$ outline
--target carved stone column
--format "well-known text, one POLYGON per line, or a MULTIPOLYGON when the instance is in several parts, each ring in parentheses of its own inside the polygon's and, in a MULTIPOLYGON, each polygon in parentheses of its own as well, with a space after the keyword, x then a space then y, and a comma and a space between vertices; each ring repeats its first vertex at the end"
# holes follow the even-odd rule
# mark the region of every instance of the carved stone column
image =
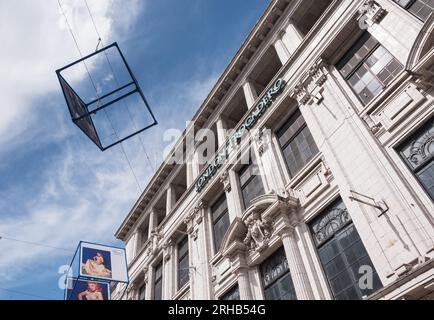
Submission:
POLYGON ((242 250, 236 250, 235 254, 231 256, 230 261, 231 261, 232 271, 237 277, 240 295, 240 300, 253 300, 253 296, 251 286, 251 282, 249 276, 249 268, 246 262, 245 257, 245 252, 242 250))
POLYGON ((272 131, 267 128, 262 128, 257 131, 254 138, 258 152, 262 165, 265 175, 263 178, 266 179, 267 185, 269 190, 267 191, 276 194, 281 195, 284 193, 285 185, 283 178, 284 174, 281 170, 279 162, 277 161, 278 157, 273 146, 272 131))
POLYGON ((229 170, 222 173, 220 177, 220 181, 224 186, 224 190, 225 190, 228 207, 228 211, 231 223, 236 217, 241 217, 243 211, 242 196, 240 189, 238 177, 236 173, 232 170, 229 170))
POLYGON ((211 271, 209 266, 210 254, 209 237, 207 225, 208 217, 208 205, 206 201, 201 200, 190 215, 184 220, 187 226, 187 232, 189 235, 189 243, 190 277, 190 296, 194 299, 207 300, 211 299, 211 277, 210 275, 211 271))
POLYGON ((311 300, 315 299, 313 291, 311 286, 309 280, 301 255, 297 242, 294 227, 288 227, 279 232, 279 234, 282 240, 287 258, 289 267, 294 285, 297 297, 297 299, 302 300, 311 300))
POLYGON ((164 290, 163 290, 166 299, 170 299, 176 292, 175 284, 174 283, 175 279, 174 275, 176 268, 176 262, 173 258, 175 249, 175 243, 172 239, 168 239, 162 246, 163 250, 163 265, 164 271, 163 280, 164 290))

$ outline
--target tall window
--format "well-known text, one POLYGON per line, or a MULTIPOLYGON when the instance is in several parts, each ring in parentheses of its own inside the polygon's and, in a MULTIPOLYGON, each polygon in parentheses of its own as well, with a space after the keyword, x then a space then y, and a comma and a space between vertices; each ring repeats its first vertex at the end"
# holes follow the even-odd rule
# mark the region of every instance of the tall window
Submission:
POLYGON ((399 73, 403 68, 400 62, 396 59, 369 33, 365 32, 357 41, 337 65, 337 68, 348 83, 361 100, 363 104, 367 104, 383 90, 399 73))
POLYGON ((430 15, 434 10, 434 0, 392 0, 397 3, 402 7, 423 21, 426 21, 430 15))
POLYGON ((211 210, 213 229, 214 244, 215 252, 217 252, 220 250, 223 238, 230 225, 230 221, 229 216, 227 202, 225 193, 216 201, 216 203, 211 206, 211 210))
POLYGON ((139 300, 146 300, 146 286, 145 284, 143 285, 139 288, 138 297, 139 300))
POLYGON ((280 145, 282 149, 287 166, 291 176, 296 175, 319 151, 305 122, 304 119, 299 110, 297 110, 289 119, 277 133, 280 145))
POLYGON ((259 196, 264 194, 265 192, 262 180, 259 171, 258 167, 252 162, 248 165, 246 165, 240 170, 239 175, 242 194, 243 196, 244 208, 248 208, 251 204, 251 200, 259 196))
POLYGON ((417 132, 406 142, 401 146, 399 151, 401 156, 408 165, 410 169, 420 182, 434 201, 434 118, 428 124, 423 127, 417 132))
POLYGON ((178 289, 180 289, 189 282, 189 259, 188 242, 188 238, 186 235, 178 244, 178 289))
POLYGON ((163 262, 161 262, 155 267, 155 271, 154 278, 155 276, 154 283, 154 300, 162 300, 162 287, 163 275, 162 271, 163 267, 163 262))
POLYGON ((381 282, 362 242, 359 235, 343 202, 339 199, 311 224, 311 229, 317 245, 319 256, 327 278, 334 296, 336 300, 358 300, 365 296, 369 295, 382 287, 381 282))
POLYGON ((283 246, 261 265, 261 271, 264 289, 265 297, 266 300, 297 300, 295 291, 287 260, 283 246))
POLYGON ((221 296, 219 300, 240 300, 240 297, 239 288, 238 284, 237 284, 222 296, 221 296))

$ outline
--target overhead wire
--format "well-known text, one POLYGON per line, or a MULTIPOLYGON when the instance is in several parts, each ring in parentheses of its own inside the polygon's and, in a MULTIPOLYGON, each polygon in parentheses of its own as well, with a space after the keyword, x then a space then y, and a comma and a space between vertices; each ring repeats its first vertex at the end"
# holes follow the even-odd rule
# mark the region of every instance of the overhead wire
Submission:
POLYGON ((34 294, 22 291, 0 287, 0 290, 7 292, 24 296, 41 299, 44 300, 58 300, 53 298, 47 297, 46 297, 34 294))
MULTIPOLYGON (((87 0, 84 0, 89 15, 97 36, 98 36, 98 44, 101 44, 102 47, 104 47, 104 43, 102 39, 101 33, 100 33, 98 28, 94 17, 87 0)), ((154 173, 156 170, 147 152, 143 142, 142 138, 139 134, 138 137, 145 155, 148 162, 154 173)), ((107 62, 112 74, 115 81, 119 88, 120 84, 118 80, 114 71, 114 69, 106 51, 104 51, 105 58, 107 62)), ((136 130, 137 130, 137 125, 132 115, 128 106, 125 101, 123 101, 128 113, 131 120, 136 130)))
MULTIPOLYGON (((67 26, 75 44, 77 50, 82 60, 84 57, 81 50, 71 24, 70 23, 65 11, 61 3, 61 0, 57 0, 58 5, 67 25, 67 26)), ((131 163, 121 142, 120 146, 123 154, 130 168, 132 174, 138 187, 141 193, 144 189, 142 188, 138 178, 134 171, 131 163)), ((97 87, 93 78, 85 61, 83 61, 85 68, 96 94, 97 99, 99 100, 99 96, 97 87)), ((117 132, 111 120, 108 115, 105 109, 104 112, 107 118, 117 139, 120 140, 117 132)), ((88 7, 87 1, 86 4, 88 7)), ((93 21, 93 15, 92 19, 93 21)))
POLYGON ((73 252, 74 250, 52 246, 51 245, 34 242, 23 240, 12 238, 0 235, 0 241, 3 240, 5 240, 15 242, 32 245, 35 246, 43 247, 67 252, 73 252))

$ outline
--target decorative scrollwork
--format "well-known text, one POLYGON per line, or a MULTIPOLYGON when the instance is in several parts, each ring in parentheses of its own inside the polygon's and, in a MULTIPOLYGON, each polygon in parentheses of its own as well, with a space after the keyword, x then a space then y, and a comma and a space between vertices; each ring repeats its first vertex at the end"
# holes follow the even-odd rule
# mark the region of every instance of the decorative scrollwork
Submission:
POLYGON ((432 127, 420 136, 414 141, 411 144, 408 151, 409 151, 408 160, 412 165, 415 169, 426 162, 428 160, 434 157, 434 127, 432 127))
POLYGON ((346 208, 335 207, 326 214, 318 219, 312 226, 313 234, 318 245, 322 244, 332 236, 339 230, 349 222, 352 220, 346 208))
POLYGON ((268 245, 268 242, 271 236, 272 228, 270 221, 264 220, 258 213, 254 213, 246 219, 245 223, 248 229, 247 235, 244 240, 244 244, 248 247, 251 252, 261 249, 268 245))

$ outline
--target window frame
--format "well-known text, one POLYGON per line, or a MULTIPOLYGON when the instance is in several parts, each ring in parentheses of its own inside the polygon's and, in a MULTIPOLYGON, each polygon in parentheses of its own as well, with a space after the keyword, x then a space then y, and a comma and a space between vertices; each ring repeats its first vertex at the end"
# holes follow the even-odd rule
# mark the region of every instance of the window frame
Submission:
POLYGON ((210 215, 210 219, 212 232, 212 240, 213 244, 214 254, 216 254, 220 252, 224 237, 224 234, 222 238, 219 246, 217 246, 216 239, 216 232, 215 227, 219 221, 221 221, 226 215, 228 222, 228 226, 225 232, 226 233, 230 226, 230 220, 229 211, 226 193, 223 193, 218 197, 210 207, 209 213, 210 215), (214 207, 222 205, 222 202, 226 202, 226 207, 215 219, 213 209, 214 207))
POLYGON ((261 282, 262 292, 265 300, 267 300, 266 291, 271 288, 276 284, 287 276, 290 278, 292 287, 292 292, 295 297, 295 300, 298 300, 297 293, 296 295, 295 285, 293 281, 291 271, 289 267, 288 258, 285 251, 284 246, 282 245, 264 260, 259 266, 259 272, 261 279, 260 284, 261 282), (271 281, 267 284, 265 284, 265 274, 264 270, 265 269, 265 264, 269 264, 271 259, 275 259, 275 256, 282 253, 286 260, 287 270, 282 273, 277 277, 271 281))
MULTIPOLYGON (((409 0, 409 2, 408 4, 404 6, 402 5, 398 2, 400 0, 392 0, 392 2, 393 2, 400 7, 420 21, 424 23, 426 22, 429 17, 429 15, 426 20, 424 20, 411 11, 410 10, 411 7, 417 2, 422 2, 424 6, 428 6, 425 3, 419 0, 409 0)), ((431 15, 434 14, 434 6, 432 11, 431 15)))
POLYGON ((190 272, 189 268, 190 262, 189 243, 189 239, 188 235, 185 235, 177 244, 177 285, 178 291, 182 289, 189 284, 190 280, 190 272), (181 280, 183 280, 180 276, 182 270, 181 269, 181 264, 186 257, 187 261, 187 275, 186 282, 181 284, 181 280), (182 248, 181 246, 186 246, 186 249, 184 254, 180 255, 180 252, 182 248))
POLYGON ((153 300, 155 301, 159 301, 163 300, 163 262, 162 260, 157 264, 155 265, 154 270, 153 289, 153 300), (156 299, 156 290, 157 284, 161 284, 161 297, 158 298, 160 299, 156 299), (161 276, 157 278, 157 270, 160 269, 161 267, 161 276))
MULTIPOLYGON (((320 250, 331 243, 335 239, 347 232, 352 228, 354 229, 358 236, 358 237, 366 252, 366 256, 358 256, 352 264, 349 264, 345 255, 344 258, 345 262, 344 265, 345 269, 339 270, 339 274, 349 271, 354 264, 367 257, 370 261, 375 274, 382 285, 373 292, 380 290, 384 286, 372 261, 370 256, 350 215, 341 196, 332 201, 317 215, 309 222, 308 226, 315 250, 318 261, 321 268, 330 293, 332 298, 336 301, 336 296, 351 287, 349 286, 339 292, 335 293, 331 282, 334 278, 331 279, 327 273, 325 264, 320 257, 320 250), (325 238, 320 242, 318 241, 313 228, 316 221, 328 215, 335 208, 342 203, 349 218, 349 219, 340 225, 337 229, 333 230, 333 234, 325 238)), ((334 259, 344 253, 339 242, 337 244, 340 251, 327 263, 329 263, 334 259)), ((354 245, 357 241, 351 244, 350 246, 354 245)), ((363 299, 363 296, 359 298, 363 299)))
MULTIPOLYGON (((302 172, 305 167, 309 164, 311 160, 315 158, 321 152, 318 147, 318 146, 314 140, 310 130, 299 108, 297 108, 280 126, 275 132, 276 139, 280 149, 283 161, 286 167, 287 171, 289 175, 289 181, 296 177, 298 173, 302 172), (290 168, 288 162, 289 162, 285 154, 285 150, 290 144, 296 140, 296 139, 306 128, 312 138, 316 152, 306 163, 295 172, 293 173, 290 168), (281 144, 280 139, 284 134, 284 133, 281 136, 281 132, 285 132, 292 126, 288 126, 285 130, 283 130, 287 125, 298 113, 299 117, 303 118, 303 123, 297 131, 293 134, 291 136, 288 140, 284 145, 281 144)), ((312 149, 310 145, 309 144, 309 148, 312 149)))
MULTIPOLYGON (((396 76, 385 85, 381 79, 371 70, 372 68, 367 63, 368 59, 372 57, 373 53, 381 47, 402 67, 398 74, 402 72, 405 68, 399 60, 377 39, 371 34, 367 31, 363 31, 360 35, 349 47, 344 53, 337 61, 334 66, 346 84, 351 90, 363 107, 366 107, 380 95, 384 92, 386 88, 390 85, 397 76, 396 76), (363 66, 368 72, 364 75, 369 74, 373 76, 375 80, 379 82, 382 87, 381 91, 375 95, 370 92, 373 96, 368 102, 364 102, 360 96, 363 91, 369 86, 366 85, 358 94, 354 87, 350 82, 350 80, 363 66), (357 46, 362 39, 366 35, 373 38, 377 42, 368 52, 363 59, 361 59, 355 67, 345 76, 341 71, 343 68, 340 67, 342 60, 346 58, 349 53, 357 46)), ((354 51, 352 58, 356 53, 354 51)), ((348 61, 344 66, 350 61, 349 59, 348 61)), ((364 42, 366 43, 369 39, 364 42)))
POLYGON ((218 300, 223 301, 237 301, 241 300, 240 292, 239 287, 238 280, 234 285, 229 288, 231 289, 226 290, 223 294, 219 296, 218 300), (238 290, 238 298, 240 299, 224 299, 228 297, 229 297, 237 292, 238 290))
MULTIPOLYGON (((254 163, 251 158, 249 164, 247 164, 243 165, 238 171, 238 177, 240 184, 240 189, 242 198, 242 202, 244 206, 244 210, 245 210, 250 207, 250 203, 246 203, 246 200, 244 194, 244 189, 256 178, 258 178, 261 183, 263 193, 261 194, 263 195, 266 193, 265 186, 264 182, 260 174, 259 175, 255 174, 251 174, 247 181, 242 184, 241 182, 241 178, 244 173, 250 169, 256 166, 257 166, 259 171, 259 165, 254 163)), ((256 195, 258 196, 253 197, 249 202, 253 199, 261 195, 256 195)))
POLYGON ((399 158, 405 165, 409 171, 412 177, 416 180, 418 184, 423 190, 429 199, 431 199, 434 203, 434 194, 432 195, 427 187, 421 180, 417 174, 421 172, 434 162, 434 155, 430 158, 426 160, 420 165, 416 168, 413 168, 406 157, 403 152, 411 143, 417 141, 416 137, 419 138, 423 136, 423 132, 428 132, 430 131, 429 127, 434 128, 434 116, 432 116, 418 128, 410 133, 402 142, 398 143, 394 149, 399 158))

